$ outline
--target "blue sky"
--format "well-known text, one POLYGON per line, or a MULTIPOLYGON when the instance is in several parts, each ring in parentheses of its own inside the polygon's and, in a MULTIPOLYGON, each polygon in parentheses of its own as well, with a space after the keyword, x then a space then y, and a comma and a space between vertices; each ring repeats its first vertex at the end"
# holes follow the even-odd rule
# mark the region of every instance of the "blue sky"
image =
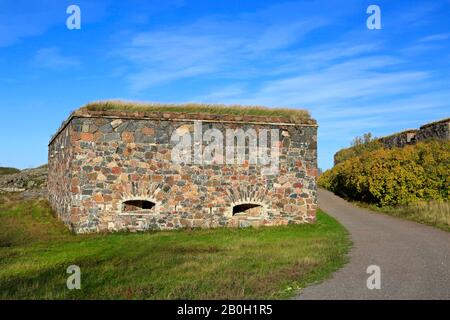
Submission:
POLYGON ((325 169, 332 166, 332 156, 337 150, 348 145, 352 138, 367 132, 380 136, 421 125, 430 121, 450 116, 450 0, 422 1, 401 0, 391 1, 262 1, 215 0, 211 1, 112 1, 108 0, 70 1, 45 1, 1 0, 0 5, 0 166, 31 167, 46 163, 48 140, 71 111, 90 101, 116 98, 141 101, 184 102, 191 101, 296 107, 309 109, 319 123, 319 166, 325 169), (81 8, 81 30, 68 30, 66 26, 66 8, 73 3, 81 8), (366 9, 371 3, 381 7, 382 30, 368 30, 366 9))

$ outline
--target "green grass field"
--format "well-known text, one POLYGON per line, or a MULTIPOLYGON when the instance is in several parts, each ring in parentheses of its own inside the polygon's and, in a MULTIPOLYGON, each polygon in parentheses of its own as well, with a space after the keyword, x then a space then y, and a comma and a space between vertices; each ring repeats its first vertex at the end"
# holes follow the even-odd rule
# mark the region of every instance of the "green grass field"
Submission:
POLYGON ((313 225, 298 225, 264 228, 164 231, 156 232, 77 235, 71 234, 52 214, 45 201, 20 202, 12 197, 3 197, 0 201, 0 299, 245 299, 288 298, 307 285, 324 279, 346 262, 350 241, 345 229, 333 219, 319 210, 317 223, 313 225), (81 269, 81 290, 67 290, 66 285, 67 276, 66 270, 69 265, 78 265, 81 269))

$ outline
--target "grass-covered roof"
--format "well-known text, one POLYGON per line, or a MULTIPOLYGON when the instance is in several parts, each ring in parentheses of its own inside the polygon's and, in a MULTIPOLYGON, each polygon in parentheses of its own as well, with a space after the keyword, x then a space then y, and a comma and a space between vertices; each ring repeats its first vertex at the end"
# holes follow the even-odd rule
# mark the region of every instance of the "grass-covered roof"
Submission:
POLYGON ((116 100, 110 100, 90 103, 81 108, 80 111, 108 111, 131 112, 177 112, 197 114, 222 115, 243 116, 254 116, 271 117, 284 118, 294 122, 304 120, 311 119, 310 113, 304 109, 278 108, 271 108, 260 106, 249 106, 233 105, 211 104, 191 103, 177 104, 153 103, 131 102, 116 100))

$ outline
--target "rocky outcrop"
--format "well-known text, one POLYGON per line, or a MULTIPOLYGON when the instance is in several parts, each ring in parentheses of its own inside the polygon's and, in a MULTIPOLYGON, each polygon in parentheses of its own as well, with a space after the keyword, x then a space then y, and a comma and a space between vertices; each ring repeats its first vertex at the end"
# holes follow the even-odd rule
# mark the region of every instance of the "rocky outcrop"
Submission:
POLYGON ((45 197, 47 193, 47 184, 48 166, 44 165, 37 168, 23 170, 17 173, 9 174, 0 176, 0 193, 17 192, 22 192, 25 196, 30 197, 45 197))

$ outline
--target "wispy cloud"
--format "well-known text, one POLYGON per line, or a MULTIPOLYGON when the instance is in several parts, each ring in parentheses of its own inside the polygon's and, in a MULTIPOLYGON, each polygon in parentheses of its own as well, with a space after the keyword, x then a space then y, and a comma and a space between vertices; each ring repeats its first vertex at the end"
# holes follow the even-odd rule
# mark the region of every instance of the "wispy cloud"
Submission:
POLYGON ((442 41, 450 39, 450 33, 439 33, 441 34, 436 34, 427 36, 422 38, 417 41, 421 42, 429 42, 442 41))
POLYGON ((39 4, 33 2, 6 0, 1 2, 0 7, 0 47, 4 47, 16 44, 22 39, 31 36, 39 35, 43 33, 58 21, 55 19, 57 7, 49 5, 51 1, 44 1, 39 4))
POLYGON ((68 67, 78 66, 80 63, 78 59, 74 57, 66 56, 61 53, 59 48, 44 48, 39 50, 38 50, 33 60, 33 65, 37 67, 43 68, 58 69, 64 69, 68 67))
POLYGON ((440 109, 444 114, 447 106, 448 109, 448 101, 450 101, 450 92, 446 90, 435 90, 431 92, 412 94, 407 97, 401 97, 387 102, 385 101, 367 101, 359 103, 354 103, 350 106, 341 108, 335 108, 319 114, 322 120, 351 119, 355 119, 373 116, 389 116, 401 114, 415 114, 422 116, 423 112, 433 114, 439 113, 440 109))
MULTIPOLYGON (((429 1, 423 1, 425 2, 416 3, 412 6, 402 6, 401 10, 396 11, 394 15, 387 16, 389 19, 391 26, 423 27, 433 21, 433 12, 440 9, 441 3, 429 1)), ((400 31, 404 28, 399 28, 400 31)))
MULTIPOLYGON (((15 45, 19 43, 24 39, 30 37, 43 35, 50 29, 56 27, 65 28, 66 20, 68 16, 65 9, 72 3, 65 1, 43 0, 38 1, 16 0, 2 0, 0 3, 0 47, 5 47, 15 45)), ((80 6, 82 11, 82 25, 87 24, 102 19, 106 13, 107 0, 89 1, 91 0, 79 0, 75 3, 80 6)))
POLYGON ((357 59, 330 66, 296 76, 267 82, 255 95, 255 99, 261 99, 273 106, 278 101, 284 101, 285 104, 307 106, 311 108, 317 108, 330 105, 347 105, 351 99, 362 98, 369 99, 380 94, 384 96, 399 94, 411 90, 412 85, 417 85, 430 76, 427 72, 419 71, 398 71, 384 72, 379 69, 391 66, 395 59, 374 56, 365 58, 357 59))
POLYGON ((233 85, 222 86, 213 88, 210 93, 206 95, 195 97, 194 101, 214 102, 218 102, 222 103, 230 99, 247 94, 248 92, 245 87, 245 85, 239 84, 231 84, 233 85))
POLYGON ((243 64, 249 66, 253 63, 273 56, 274 52, 278 52, 295 44, 304 37, 318 29, 327 25, 326 19, 319 17, 312 17, 282 22, 273 20, 253 21, 255 15, 242 15, 235 19, 214 16, 203 18, 191 24, 174 27, 159 31, 140 32, 134 35, 128 43, 117 51, 117 55, 135 66, 135 71, 128 74, 127 78, 133 91, 139 91, 147 89, 153 86, 181 79, 211 74, 224 77, 237 76, 242 69, 243 64))

